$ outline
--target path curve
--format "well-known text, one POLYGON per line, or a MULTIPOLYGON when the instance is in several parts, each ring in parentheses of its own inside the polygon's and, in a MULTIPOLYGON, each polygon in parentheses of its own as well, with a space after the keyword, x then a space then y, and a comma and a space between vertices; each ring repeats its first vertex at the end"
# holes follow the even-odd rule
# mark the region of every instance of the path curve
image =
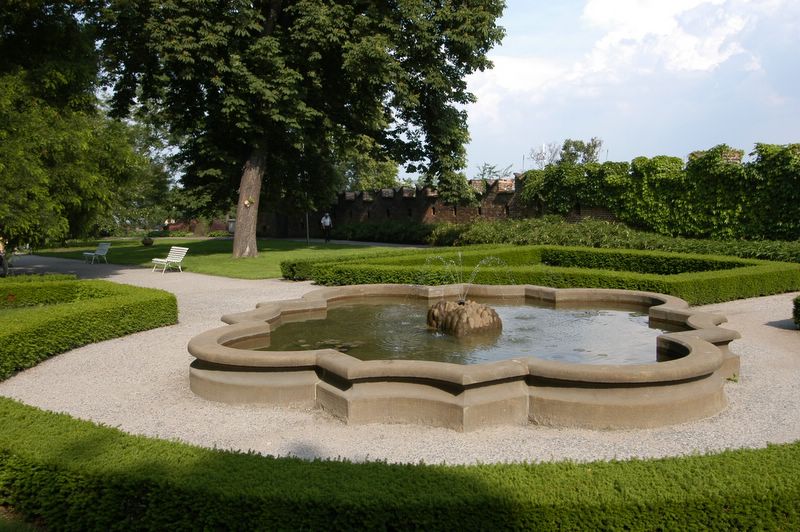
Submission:
POLYGON ((260 301, 296 298, 314 288, 309 282, 296 283, 279 280, 240 280, 189 273, 152 273, 149 269, 100 264, 89 265, 73 260, 29 256, 17 258, 15 266, 27 270, 73 272, 83 278, 102 278, 117 282, 169 290, 178 297, 179 324, 82 347, 53 358, 0 383, 0 394, 38 407, 117 427, 128 432, 223 449, 252 450, 266 455, 416 463, 444 463, 535 462, 565 460, 581 461, 686 455, 800 440, 800 331, 794 330, 790 318, 794 293, 735 301, 701 308, 726 314, 729 326, 743 335, 730 346, 741 356, 742 374, 739 382, 725 384, 730 403, 728 410, 710 419, 657 429, 601 431, 534 426, 500 427, 464 433, 433 427, 379 424, 348 426, 319 411, 284 408, 213 403, 194 396, 188 386, 188 366, 192 359, 185 348, 190 337, 221 324, 219 318, 222 314, 252 309, 260 301))

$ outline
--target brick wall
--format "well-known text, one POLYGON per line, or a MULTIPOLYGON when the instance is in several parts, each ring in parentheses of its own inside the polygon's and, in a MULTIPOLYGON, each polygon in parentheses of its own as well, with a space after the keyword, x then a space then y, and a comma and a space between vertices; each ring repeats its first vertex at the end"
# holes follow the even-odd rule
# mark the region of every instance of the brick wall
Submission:
MULTIPOLYGON (((429 223, 464 223, 481 218, 489 220, 532 217, 540 215, 543 208, 532 208, 524 205, 518 192, 521 188, 520 175, 515 178, 489 181, 470 181, 470 185, 479 193, 479 202, 476 206, 447 205, 440 201, 436 192, 428 188, 408 187, 370 191, 349 191, 340 193, 335 204, 328 210, 333 218, 334 226, 352 223, 370 223, 390 220, 429 223)), ((303 238, 306 234, 306 214, 301 212, 281 212, 279 205, 268 201, 263 204, 259 214, 258 232, 260 236, 303 238)), ((571 213, 567 219, 580 219, 588 216, 601 219, 615 219, 607 209, 594 207, 578 207, 575 212, 571 213)), ((309 233, 313 239, 321 236, 320 222, 323 212, 312 212, 308 214, 309 233)))

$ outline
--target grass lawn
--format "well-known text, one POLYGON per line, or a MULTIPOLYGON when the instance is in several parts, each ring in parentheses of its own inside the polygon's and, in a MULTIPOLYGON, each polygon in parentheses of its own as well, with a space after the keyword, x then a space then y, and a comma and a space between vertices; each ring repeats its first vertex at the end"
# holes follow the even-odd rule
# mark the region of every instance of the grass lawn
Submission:
MULTIPOLYGON (((112 243, 107 259, 110 264, 152 266, 151 259, 166 256, 170 247, 174 245, 189 247, 189 251, 183 262, 183 268, 188 271, 234 278, 252 279, 281 278, 280 262, 287 259, 324 258, 383 251, 387 248, 358 245, 316 244, 308 245, 304 242, 277 240, 258 240, 259 257, 233 260, 231 256, 233 241, 229 239, 176 238, 156 238, 153 246, 143 246, 138 239, 105 239, 112 243)), ((83 251, 93 251, 96 246, 91 244, 86 247, 57 248, 37 250, 36 255, 83 260, 83 251)))

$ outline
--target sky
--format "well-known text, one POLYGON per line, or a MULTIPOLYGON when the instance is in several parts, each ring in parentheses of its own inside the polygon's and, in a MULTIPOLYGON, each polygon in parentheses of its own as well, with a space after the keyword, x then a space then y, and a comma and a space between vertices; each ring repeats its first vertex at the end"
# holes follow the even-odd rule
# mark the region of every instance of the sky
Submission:
POLYGON ((483 162, 518 171, 531 168, 530 149, 569 138, 583 140, 598 137, 604 141, 600 160, 629 161, 638 156, 670 155, 685 158, 690 152, 724 144, 751 152, 756 142, 783 144, 800 142, 800 0, 509 0, 499 24, 507 30, 503 42, 489 53, 495 68, 469 76, 467 85, 479 100, 467 107, 471 140, 467 147, 467 176, 473 178, 483 162))

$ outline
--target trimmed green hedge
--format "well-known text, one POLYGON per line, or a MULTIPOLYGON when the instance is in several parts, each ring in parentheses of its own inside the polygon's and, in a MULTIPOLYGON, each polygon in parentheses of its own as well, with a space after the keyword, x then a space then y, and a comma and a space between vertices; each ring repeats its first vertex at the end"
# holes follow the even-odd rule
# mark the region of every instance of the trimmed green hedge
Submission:
POLYGON ((281 264, 284 275, 296 279, 307 278, 324 285, 399 283, 432 285, 465 282, 488 284, 527 284, 557 287, 617 288, 665 293, 680 297, 692 304, 703 304, 785 292, 800 289, 800 265, 727 257, 624 250, 608 250, 588 248, 568 248, 544 246, 482 246, 476 249, 395 251, 378 256, 332 261, 297 261, 281 264), (473 266, 487 256, 496 256, 500 262, 483 265, 476 273, 473 266))
MULTIPOLYGON (((307 461, 214 450, 137 436, 0 398, 0 505, 10 505, 30 519, 41 519, 49 528, 72 530, 148 529, 428 529, 432 530, 473 529, 799 529, 800 524, 800 443, 700 456, 643 461, 472 466, 357 464, 341 461, 307 461)), ((7 303, 0 311, 0 325, 5 330, 21 321, 30 327, 0 336, 0 349, 24 336, 40 351, 43 341, 75 330, 74 339, 80 345, 104 339, 95 334, 105 321, 118 337, 129 324, 140 330, 148 318, 161 314, 162 325, 176 321, 175 299, 169 293, 97 281, 71 281, 85 288, 68 290, 64 278, 47 282, 66 302, 36 307, 26 305, 52 299, 28 282, 0 284, 7 303), (2 313, 13 312, 14 321, 4 320, 2 313)), ((546 260, 577 263, 587 260, 587 251, 531 247, 501 249, 503 260, 516 263, 546 260)), ((408 269, 425 261, 429 250, 403 251, 367 256, 375 261, 402 260, 408 269)), ((762 266, 728 267, 729 259, 702 258, 713 271, 675 275, 733 274, 762 266)), ((474 266, 487 252, 475 248, 442 256, 442 260, 474 266)), ((604 260, 642 264, 652 258, 620 252, 604 260)), ((682 256, 673 260, 687 267, 697 264, 682 256)), ((8 352, 1 352, 0 361, 8 360, 8 352)), ((596 270, 604 275, 620 272, 596 270)), ((389 263, 374 267, 393 268, 389 263)))
POLYGON ((40 278, 39 283, 29 279, 19 282, 7 281, 0 284, 0 380, 18 371, 31 367, 49 357, 86 344, 118 337, 131 333, 177 323, 177 303, 173 294, 164 291, 95 280, 89 281, 67 280, 54 276, 40 278))
POLYGON ((357 241, 414 244, 426 243, 434 229, 435 225, 423 223, 411 220, 387 220, 379 222, 368 222, 346 223, 337 225, 331 230, 332 238, 357 241))
POLYGON ((0 309, 7 308, 15 308, 42 305, 49 305, 82 301, 106 297, 114 293, 113 283, 104 282, 99 284, 93 281, 79 282, 75 280, 47 280, 40 282, 25 282, 19 283, 7 282, 0 285, 0 309))
POLYGON ((583 246, 597 248, 617 248, 734 256, 740 257, 800 263, 800 241, 765 241, 696 239, 664 236, 649 232, 634 230, 622 224, 595 220, 586 220, 576 223, 566 223, 560 217, 547 216, 533 219, 490 221, 477 220, 468 224, 442 224, 437 226, 429 239, 429 243, 440 246, 486 244, 583 246))
POLYGON ((359 464, 337 461, 306 461, 202 449, 179 443, 125 434, 118 430, 43 411, 6 399, 0 399, 0 504, 9 504, 27 517, 38 517, 53 528, 76 530, 145 529, 195 530, 200 529, 414 529, 437 530, 536 529, 784 529, 800 529, 800 444, 776 445, 760 450, 736 450, 713 455, 642 461, 471 466, 359 464))
POLYGON ((419 252, 432 251, 429 249, 395 249, 377 252, 365 250, 363 253, 349 254, 346 259, 338 257, 325 259, 293 259, 282 261, 280 264, 281 273, 283 278, 291 280, 309 280, 314 278, 314 270, 318 264, 339 262, 341 260, 347 260, 349 262, 359 262, 377 258, 378 257, 398 257, 419 252))
POLYGON ((604 250, 580 248, 542 247, 542 263, 546 265, 569 267, 588 268, 665 275, 732 269, 760 264, 751 260, 744 260, 718 256, 687 254, 676 254, 651 251, 629 250, 604 250))
POLYGON ((794 301, 793 316, 794 321, 797 327, 800 329, 800 296, 798 296, 794 301))
POLYGON ((77 277, 73 274, 56 274, 48 273, 46 274, 27 274, 0 278, 0 285, 7 283, 37 283, 53 281, 75 280, 77 277))

